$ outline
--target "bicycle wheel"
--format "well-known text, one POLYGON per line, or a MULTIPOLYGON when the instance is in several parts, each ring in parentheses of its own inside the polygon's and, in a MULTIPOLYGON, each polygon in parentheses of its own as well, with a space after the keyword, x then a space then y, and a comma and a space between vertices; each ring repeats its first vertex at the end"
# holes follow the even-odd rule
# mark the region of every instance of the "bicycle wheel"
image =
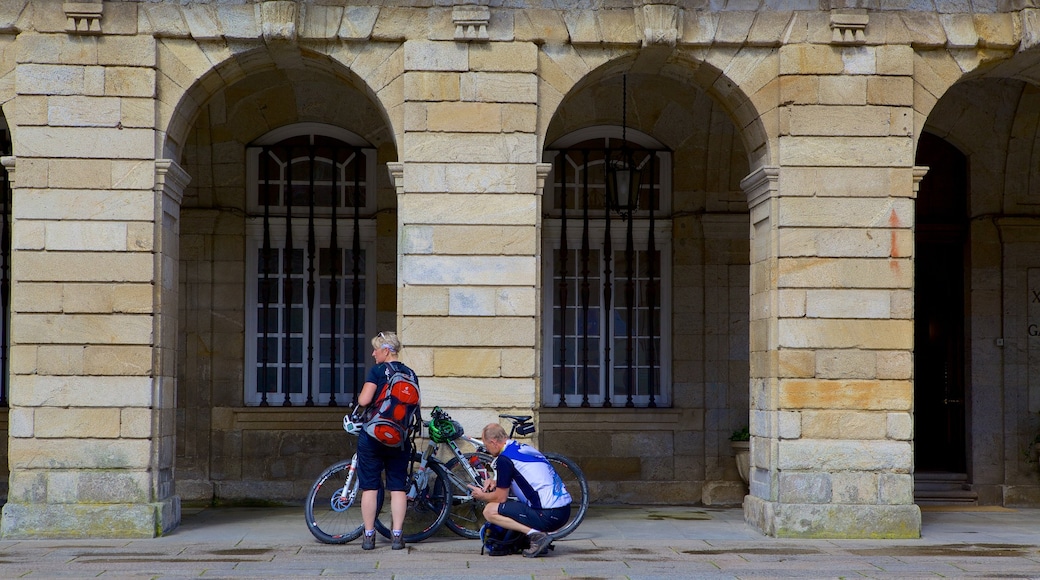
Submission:
MULTIPOLYGON (((458 483, 452 480, 450 492, 452 500, 450 510, 445 525, 453 532, 465 538, 472 539, 479 539, 480 530, 485 521, 483 514, 485 502, 474 499, 467 488, 459 488, 458 484, 466 485, 471 483, 480 486, 483 482, 474 482, 467 471, 457 457, 452 457, 450 461, 445 464, 445 469, 458 479, 458 483)), ((476 456, 480 460, 474 467, 490 474, 492 463, 494 459, 490 454, 483 452, 472 452, 464 454, 466 461, 473 465, 472 457, 476 456)))
MULTIPOLYGON (((419 469, 420 454, 413 454, 409 480, 409 496, 403 526, 403 536, 406 542, 417 542, 427 539, 442 526, 448 514, 450 502, 447 478, 441 464, 430 460, 422 473, 419 469)), ((380 534, 387 538, 391 538, 391 529, 383 521, 384 519, 392 523, 392 500, 387 493, 375 525, 380 534)))
POLYGON ((356 472, 351 468, 352 460, 344 460, 330 466, 318 477, 311 487, 305 506, 305 515, 308 529, 321 543, 340 544, 348 542, 360 536, 364 530, 356 472))
POLYGON ((561 478, 572 499, 570 520, 562 527, 550 534, 556 539, 563 538, 575 530, 583 520, 588 509, 589 499, 588 483, 583 473, 574 461, 560 454, 550 452, 544 454, 547 459, 561 478))

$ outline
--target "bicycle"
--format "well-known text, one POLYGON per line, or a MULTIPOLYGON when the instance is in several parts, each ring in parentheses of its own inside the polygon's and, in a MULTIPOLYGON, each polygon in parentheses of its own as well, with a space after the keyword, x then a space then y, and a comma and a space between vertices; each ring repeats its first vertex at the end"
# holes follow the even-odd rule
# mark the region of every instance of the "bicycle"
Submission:
MULTIPOLYGON (((572 509, 570 518, 564 526, 550 534, 557 540, 570 534, 578 527, 585 517, 589 503, 588 483, 582 471, 574 461, 561 454, 553 452, 542 452, 561 479, 572 499, 572 509)), ((480 529, 485 521, 483 514, 484 503, 473 499, 468 492, 465 497, 453 496, 453 509, 446 523, 453 531, 466 538, 479 539, 480 529)), ((494 459, 489 453, 481 440, 465 436, 460 437, 476 448, 476 452, 466 453, 459 456, 456 445, 452 445, 455 456, 445 464, 449 472, 455 471, 458 464, 472 461, 472 456, 477 456, 483 465, 490 465, 494 459)), ((511 440, 517 435, 529 435, 535 432, 535 425, 531 422, 532 416, 500 414, 499 418, 508 419, 512 423, 508 436, 511 440)))
MULTIPOLYGON (((341 544, 354 540, 364 532, 364 524, 360 509, 359 481, 357 475, 357 453, 351 459, 338 462, 325 469, 311 486, 305 505, 305 518, 308 529, 319 541, 332 544, 341 544)), ((418 541, 427 538, 443 524, 449 503, 448 490, 444 483, 446 477, 441 466, 435 463, 415 470, 415 461, 418 456, 413 454, 413 462, 409 468, 407 498, 410 517, 406 517, 406 526, 420 528, 416 533, 404 534, 405 542, 418 541), (427 514, 433 514, 433 519, 427 522, 427 514)), ((363 428, 360 420, 354 414, 344 416, 343 428, 349 434, 357 437, 363 428)), ((386 538, 391 538, 391 531, 377 519, 374 527, 386 538)), ((377 515, 384 502, 384 493, 381 489, 377 497, 377 515)))
MULTIPOLYGON (((431 421, 422 423, 429 431, 429 443, 422 454, 413 453, 408 475, 407 507, 403 528, 405 542, 416 542, 429 538, 443 525, 462 537, 477 539, 484 521, 483 515, 484 503, 473 498, 469 486, 482 487, 484 481, 493 475, 491 469, 494 460, 480 440, 466 436, 461 425, 436 406, 431 413, 431 421), (452 456, 446 463, 436 457, 439 444, 447 444, 452 456), (459 439, 470 443, 477 451, 463 452, 458 445, 459 439)), ((345 543, 359 537, 364 529, 358 508, 351 511, 358 499, 357 458, 356 454, 351 459, 338 462, 325 469, 311 487, 305 507, 305 514, 308 528, 317 539, 326 543, 345 543)), ((572 532, 581 522, 588 507, 588 486, 583 474, 574 462, 558 453, 544 453, 560 476, 572 497, 574 508, 569 523, 552 534, 556 538, 561 538, 572 532)), ((536 430, 529 416, 499 415, 513 422, 509 436, 528 435, 536 430)), ((348 434, 357 436, 362 426, 349 415, 344 417, 343 425, 348 434)), ((385 537, 391 537, 390 529, 377 517, 375 528, 385 537)), ((380 492, 377 511, 381 511, 384 494, 380 492)))

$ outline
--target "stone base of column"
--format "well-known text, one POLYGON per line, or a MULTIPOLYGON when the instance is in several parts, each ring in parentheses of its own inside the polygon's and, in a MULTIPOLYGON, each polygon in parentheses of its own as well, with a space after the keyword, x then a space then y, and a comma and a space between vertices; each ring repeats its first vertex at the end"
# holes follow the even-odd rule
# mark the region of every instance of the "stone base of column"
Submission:
POLYGON ((918 505, 852 505, 830 504, 788 504, 768 501, 749 495, 744 500, 744 516, 747 523, 769 536, 793 538, 866 539, 896 539, 919 538, 921 533, 921 513, 918 505))
POLYGON ((25 504, 8 502, 3 507, 0 522, 0 536, 6 539, 31 539, 124 538, 152 538, 160 536, 176 528, 180 522, 181 510, 180 497, 174 496, 160 502, 144 504, 25 504))

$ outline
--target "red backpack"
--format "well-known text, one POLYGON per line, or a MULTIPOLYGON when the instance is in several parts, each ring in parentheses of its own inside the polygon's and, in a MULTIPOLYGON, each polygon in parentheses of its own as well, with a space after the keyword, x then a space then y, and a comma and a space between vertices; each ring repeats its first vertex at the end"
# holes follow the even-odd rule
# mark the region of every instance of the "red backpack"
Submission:
POLYGON ((393 363, 388 363, 384 369, 388 382, 383 386, 371 407, 371 417, 364 425, 365 432, 381 443, 390 447, 401 447, 407 439, 410 430, 416 425, 420 407, 420 394, 417 380, 414 374, 404 368, 393 367, 393 363))

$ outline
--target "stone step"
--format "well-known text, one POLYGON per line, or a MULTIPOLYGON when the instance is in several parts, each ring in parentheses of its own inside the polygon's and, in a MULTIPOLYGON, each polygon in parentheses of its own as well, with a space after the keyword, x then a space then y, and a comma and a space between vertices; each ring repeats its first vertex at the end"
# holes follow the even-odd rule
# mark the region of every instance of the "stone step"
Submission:
POLYGON ((967 475, 962 473, 945 473, 932 472, 915 474, 915 482, 914 493, 915 503, 919 505, 978 505, 978 494, 971 490, 971 486, 967 480, 967 475))

